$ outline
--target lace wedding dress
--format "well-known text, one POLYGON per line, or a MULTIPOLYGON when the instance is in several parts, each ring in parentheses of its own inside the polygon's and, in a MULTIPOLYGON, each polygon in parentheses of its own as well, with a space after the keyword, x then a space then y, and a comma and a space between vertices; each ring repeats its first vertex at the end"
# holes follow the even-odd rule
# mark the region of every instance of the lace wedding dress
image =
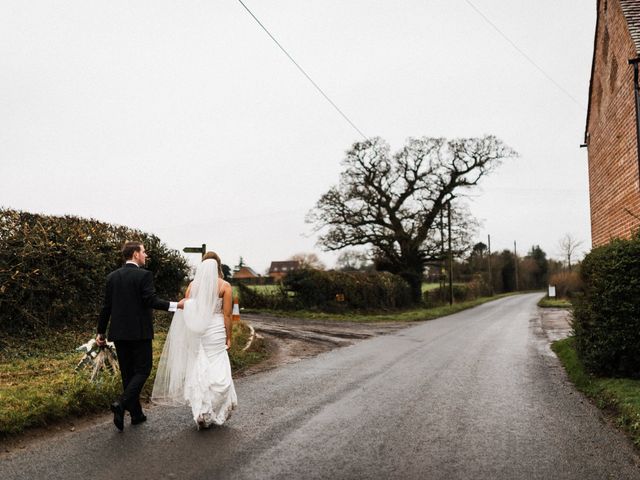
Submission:
POLYGON ((224 424, 237 404, 237 397, 231 373, 231 368, 226 345, 226 335, 223 312, 223 301, 220 297, 221 285, 218 276, 218 263, 212 259, 206 259, 198 266, 194 280, 190 288, 190 297, 185 303, 183 311, 179 310, 174 314, 159 363, 152 394, 152 401, 158 404, 175 406, 180 405, 189 405, 198 428, 224 424))

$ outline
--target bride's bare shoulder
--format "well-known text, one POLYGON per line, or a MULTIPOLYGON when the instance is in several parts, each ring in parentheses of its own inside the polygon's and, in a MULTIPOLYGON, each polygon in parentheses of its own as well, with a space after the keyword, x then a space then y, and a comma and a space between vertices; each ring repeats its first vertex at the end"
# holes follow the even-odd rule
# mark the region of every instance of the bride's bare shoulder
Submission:
POLYGON ((221 286, 220 291, 225 292, 232 289, 230 283, 224 280, 221 281, 221 286))

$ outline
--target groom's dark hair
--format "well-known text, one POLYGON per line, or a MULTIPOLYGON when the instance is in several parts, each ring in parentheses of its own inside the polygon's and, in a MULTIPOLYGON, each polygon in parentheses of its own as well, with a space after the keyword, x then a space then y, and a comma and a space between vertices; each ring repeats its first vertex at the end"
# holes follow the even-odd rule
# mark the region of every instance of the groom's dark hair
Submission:
POLYGON ((124 245, 121 251, 124 260, 130 260, 133 256, 134 252, 139 252, 143 244, 137 241, 127 241, 124 245))

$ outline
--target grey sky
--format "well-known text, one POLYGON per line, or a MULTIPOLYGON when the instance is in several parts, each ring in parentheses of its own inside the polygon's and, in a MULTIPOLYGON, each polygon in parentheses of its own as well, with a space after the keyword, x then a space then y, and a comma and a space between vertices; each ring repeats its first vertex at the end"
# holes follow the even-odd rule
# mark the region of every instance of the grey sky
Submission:
MULTIPOLYGON (((155 233, 174 248, 205 243, 232 266, 241 254, 249 265, 262 273, 272 260, 283 260, 298 252, 318 250, 303 217, 324 191, 337 182, 345 149, 360 138, 282 54, 236 0, 179 1, 4 1, 0 2, 0 202, 2 206, 53 214, 73 214, 136 227, 155 233)), ((463 0, 401 0, 376 2, 360 0, 249 0, 245 2, 324 90, 368 136, 380 135, 398 150, 408 136, 464 137, 493 133, 521 153, 521 158, 505 164, 483 183, 470 205, 475 215, 484 221, 479 240, 491 233, 493 249, 512 248, 515 239, 521 252, 538 243, 552 256, 558 256, 558 241, 567 231, 590 246, 586 149, 578 149, 583 139, 595 19, 595 0, 471 0, 549 75, 581 103, 576 104, 524 58, 463 0)), ((320 254, 332 266, 335 255, 320 254)))

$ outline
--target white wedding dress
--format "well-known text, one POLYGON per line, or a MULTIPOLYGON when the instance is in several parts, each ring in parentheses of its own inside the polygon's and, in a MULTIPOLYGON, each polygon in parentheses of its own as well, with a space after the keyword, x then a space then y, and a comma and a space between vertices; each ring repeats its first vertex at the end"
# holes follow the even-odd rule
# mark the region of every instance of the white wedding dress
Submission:
POLYGON ((191 407, 194 420, 200 425, 207 427, 214 425, 222 425, 229 417, 232 411, 237 405, 237 397, 231 373, 231 367, 226 347, 226 335, 222 310, 222 301, 220 301, 213 318, 214 322, 206 329, 200 338, 200 344, 194 366, 187 371, 185 381, 185 399, 191 407))
POLYGON ((158 366, 152 394, 152 401, 158 404, 175 406, 180 405, 189 405, 198 428, 224 424, 237 404, 237 397, 231 373, 231 368, 226 345, 226 335, 223 312, 223 300, 219 297, 220 287, 217 262, 212 259, 206 259, 198 266, 194 280, 191 285, 190 296, 186 301, 183 310, 178 310, 174 315, 158 366))

